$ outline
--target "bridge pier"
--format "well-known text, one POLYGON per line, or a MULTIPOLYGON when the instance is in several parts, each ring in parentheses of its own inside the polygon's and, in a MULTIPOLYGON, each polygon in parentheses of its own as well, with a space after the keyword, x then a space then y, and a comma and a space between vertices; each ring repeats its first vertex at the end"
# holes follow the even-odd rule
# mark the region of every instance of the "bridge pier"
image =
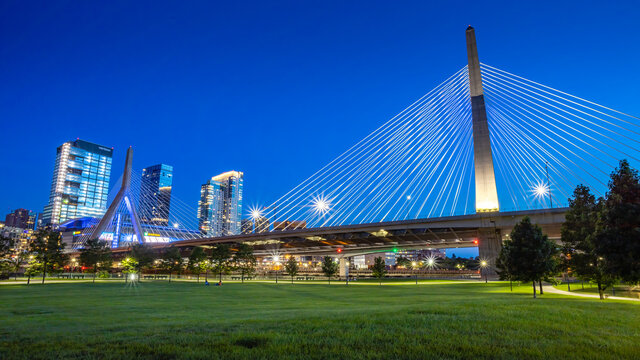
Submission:
POLYGON ((347 257, 341 257, 339 260, 339 275, 341 278, 344 277, 346 277, 345 278, 349 276, 349 262, 347 257))
POLYGON ((498 258, 502 245, 502 238, 500 229, 492 228, 480 228, 478 231, 478 247, 480 260, 487 261, 488 265, 483 271, 485 274, 492 275, 496 275, 496 259, 498 258))

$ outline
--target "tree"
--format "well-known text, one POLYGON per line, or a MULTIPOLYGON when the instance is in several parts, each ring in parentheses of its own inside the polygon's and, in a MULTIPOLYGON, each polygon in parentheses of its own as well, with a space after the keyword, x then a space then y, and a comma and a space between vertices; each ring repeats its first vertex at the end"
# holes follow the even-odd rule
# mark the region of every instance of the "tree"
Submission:
POLYGON ((156 258, 156 254, 151 247, 145 244, 135 244, 131 246, 131 258, 136 259, 135 269, 135 273, 140 273, 144 269, 149 268, 153 263, 156 258))
POLYGON ((100 270, 111 269, 112 260, 112 254, 108 242, 97 239, 91 239, 86 241, 83 248, 80 251, 80 263, 84 266, 92 268, 93 274, 93 283, 95 283, 96 273, 100 270))
POLYGON ((531 281, 533 286, 533 297, 536 298, 536 281, 539 282, 556 269, 556 262, 554 258, 557 252, 556 245, 543 234, 540 227, 531 223, 529 217, 524 217, 521 221, 514 226, 510 236, 511 241, 505 242, 503 246, 506 250, 504 250, 507 263, 509 264, 510 272, 514 279, 526 282, 531 281))
POLYGON ((565 220, 561 229, 561 238, 565 271, 574 273, 581 278, 591 280, 597 283, 600 298, 604 299, 604 290, 613 284, 616 279, 607 272, 604 259, 598 252, 596 247, 598 215, 601 211, 601 204, 597 203, 595 197, 586 186, 578 185, 573 192, 573 197, 569 199, 569 208, 565 215, 565 220))
POLYGON ((25 274, 28 278, 27 283, 28 286, 30 283, 30 279, 35 276, 41 273, 42 273, 42 263, 38 261, 35 257, 30 256, 30 259, 25 270, 25 274))
POLYGON ((250 276, 254 272, 256 264, 256 259, 253 253, 253 249, 250 245, 244 244, 239 244, 236 252, 233 257, 234 268, 241 271, 241 280, 243 284, 245 275, 245 274, 250 276))
POLYGON ((212 250, 210 258, 211 263, 212 271, 219 274, 219 280, 222 284, 222 274, 228 272, 230 268, 231 250, 229 245, 225 244, 219 244, 212 250))
POLYGON ((373 276, 379 280, 379 284, 381 285, 381 280, 386 274, 387 273, 386 266, 384 259, 381 257, 376 257, 374 261, 374 263, 372 267, 372 272, 373 276))
POLYGON ((329 284, 330 286, 330 283, 331 277, 335 276, 335 275, 338 271, 338 265, 334 260, 333 258, 329 256, 325 256, 323 259, 322 266, 322 272, 323 272, 325 276, 327 276, 329 284))
POLYGON ((293 280, 296 275, 298 274, 299 268, 298 264, 296 260, 292 255, 285 264, 285 270, 288 275, 291 276, 291 282, 293 285, 293 280))
POLYGON ((11 271, 12 271, 14 275, 14 279, 17 280, 17 275, 20 269, 28 258, 29 254, 25 251, 16 249, 9 261, 11 267, 11 271))
POLYGON ((0 279, 9 278, 10 273, 13 268, 12 256, 14 251, 14 241, 11 239, 0 235, 0 279))
POLYGON ((606 272, 631 284, 637 284, 640 280, 640 230, 640 178, 637 170, 631 168, 626 160, 622 160, 611 175, 608 192, 602 206, 598 220, 598 227, 595 242, 596 252, 602 259, 606 272))
POLYGON ((207 255, 202 247, 195 247, 191 252, 191 254, 189 255, 187 267, 190 272, 197 275, 197 280, 199 283, 199 277, 201 273, 207 270, 208 266, 207 255))
POLYGON ((62 271, 66 262, 68 257, 64 252, 65 245, 61 240, 60 232, 43 229, 36 232, 35 239, 30 243, 29 252, 33 255, 36 260, 42 264, 42 282, 44 285, 46 274, 47 272, 52 273, 62 271))
POLYGON ((412 264, 412 261, 407 258, 403 257, 398 257, 400 258, 396 259, 396 265, 399 266, 407 268, 410 268, 412 264))
POLYGON ((510 286, 510 290, 513 291, 512 283, 513 281, 512 269, 512 265, 510 261, 509 249, 511 248, 511 240, 505 240, 502 244, 501 250, 497 259, 496 260, 496 272, 498 273, 500 280, 509 280, 510 286))
MULTIPOLYGON (((138 272, 139 268, 139 264, 137 260, 135 258, 131 257, 126 257, 121 263, 122 268, 122 272, 125 274, 135 274, 138 272)), ((125 282, 127 281, 128 277, 129 276, 125 275, 125 282)))
POLYGON ((161 267, 165 270, 169 272, 169 282, 171 282, 171 276, 173 272, 179 273, 183 266, 183 261, 182 257, 178 248, 172 246, 164 252, 161 262, 161 267))

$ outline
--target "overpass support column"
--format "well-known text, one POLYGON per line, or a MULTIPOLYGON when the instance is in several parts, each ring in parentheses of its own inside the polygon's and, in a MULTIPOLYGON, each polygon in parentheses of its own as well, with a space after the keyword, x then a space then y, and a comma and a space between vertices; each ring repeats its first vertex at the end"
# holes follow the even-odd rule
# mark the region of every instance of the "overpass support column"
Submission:
POLYGON ((347 257, 343 257, 339 259, 339 275, 341 278, 343 277, 347 278, 349 275, 349 262, 347 257))
POLYGON ((478 232, 478 239, 479 259, 487 261, 488 267, 482 271, 489 275, 496 275, 496 259, 498 258, 502 245, 500 229, 490 228, 481 228, 478 232))

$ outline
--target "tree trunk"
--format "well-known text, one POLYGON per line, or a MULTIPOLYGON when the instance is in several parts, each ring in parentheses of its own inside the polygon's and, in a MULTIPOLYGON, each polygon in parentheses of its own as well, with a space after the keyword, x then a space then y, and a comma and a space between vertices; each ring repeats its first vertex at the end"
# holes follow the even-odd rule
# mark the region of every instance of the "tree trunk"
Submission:
POLYGON ((43 270, 42 283, 43 285, 45 281, 46 271, 46 259, 43 264, 43 270))
POLYGON ((570 288, 570 281, 568 277, 567 276, 567 281, 568 289, 569 293, 571 291, 570 288))
POLYGON ((615 285, 612 285, 612 296, 615 296, 615 285))
POLYGON ((96 275, 96 271, 94 267, 94 271, 93 282, 95 285, 96 275))
POLYGON ((328 280, 329 286, 330 284, 330 277, 329 275, 328 280))
POLYGON ((197 281, 199 284, 199 279, 200 273, 198 273, 197 276, 197 281))
POLYGON ((540 294, 542 295, 544 294, 543 289, 542 280, 539 280, 540 294))
POLYGON ((205 273, 205 282, 208 282, 208 268, 205 273))
POLYGON ((533 288, 533 298, 536 299, 536 286, 535 281, 532 282, 533 288))
POLYGON ((28 275, 28 278, 27 285, 31 284, 30 283, 30 281, 31 275, 28 275))
POLYGON ((600 281, 597 282, 598 293, 599 291, 600 300, 604 300, 604 296, 602 287, 600 281))
POLYGON ((293 278, 294 280, 294 276, 292 274, 291 279, 291 284, 295 283, 294 282, 293 278))
POLYGON ((172 272, 170 270, 169 277, 169 284, 171 281, 171 276, 172 272))
POLYGON ((513 290, 512 281, 510 278, 510 290, 512 293, 513 290))
POLYGON ((243 285, 244 281, 244 269, 242 269, 241 274, 241 282, 243 285))

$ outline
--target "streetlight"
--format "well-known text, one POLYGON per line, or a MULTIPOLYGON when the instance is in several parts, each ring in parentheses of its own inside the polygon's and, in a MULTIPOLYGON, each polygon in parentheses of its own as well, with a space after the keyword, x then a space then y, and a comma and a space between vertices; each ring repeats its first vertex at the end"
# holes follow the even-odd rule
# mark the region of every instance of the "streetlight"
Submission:
MULTIPOLYGON (((412 267, 412 274, 414 273, 416 266, 416 262, 414 261, 411 263, 412 267)), ((418 284, 418 278, 416 273, 415 275, 415 282, 417 286, 418 284)))
POLYGON ((276 266, 276 273, 275 282, 277 285, 278 281, 278 272, 279 258, 281 258, 277 255, 273 257, 274 263, 276 266))
POLYGON ((486 260, 482 260, 480 263, 481 271, 481 275, 482 277, 482 272, 484 272, 485 278, 485 283, 489 283, 488 282, 486 271, 482 271, 488 266, 488 264, 486 260))

